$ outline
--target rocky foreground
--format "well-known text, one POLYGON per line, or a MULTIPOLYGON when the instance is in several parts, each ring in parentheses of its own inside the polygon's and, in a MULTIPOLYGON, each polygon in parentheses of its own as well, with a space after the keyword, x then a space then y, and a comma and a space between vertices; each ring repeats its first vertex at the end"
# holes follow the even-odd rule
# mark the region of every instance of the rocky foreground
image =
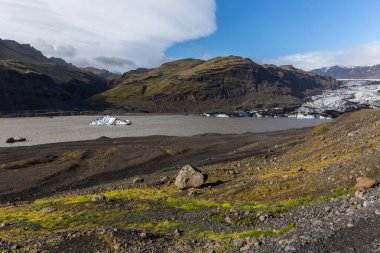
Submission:
MULTIPOLYGON (((333 123, 324 124, 313 129, 297 141, 286 140, 247 157, 237 157, 232 161, 212 163, 196 168, 187 165, 182 171, 170 169, 153 174, 130 178, 105 185, 65 192, 49 197, 26 202, 11 201, 0 208, 0 249, 6 252, 215 252, 380 252, 380 193, 378 182, 380 175, 380 110, 366 110, 342 116, 333 123)), ((250 147, 246 146, 231 152, 239 152, 250 147)))

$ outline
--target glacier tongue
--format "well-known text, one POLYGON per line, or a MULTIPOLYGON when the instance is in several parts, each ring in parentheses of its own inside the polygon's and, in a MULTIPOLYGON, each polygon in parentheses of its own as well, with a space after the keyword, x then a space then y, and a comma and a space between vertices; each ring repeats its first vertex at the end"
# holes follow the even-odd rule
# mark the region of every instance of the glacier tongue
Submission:
POLYGON ((361 108, 375 108, 380 107, 380 80, 339 80, 341 83, 340 87, 335 89, 327 90, 318 95, 312 96, 308 102, 304 103, 301 107, 297 109, 297 113, 306 115, 315 114, 327 114, 330 112, 334 112, 337 114, 360 109, 361 108))
POLYGON ((90 126, 97 126, 114 125, 130 125, 133 123, 129 120, 122 120, 118 118, 108 116, 107 114, 106 116, 100 117, 90 123, 90 126))

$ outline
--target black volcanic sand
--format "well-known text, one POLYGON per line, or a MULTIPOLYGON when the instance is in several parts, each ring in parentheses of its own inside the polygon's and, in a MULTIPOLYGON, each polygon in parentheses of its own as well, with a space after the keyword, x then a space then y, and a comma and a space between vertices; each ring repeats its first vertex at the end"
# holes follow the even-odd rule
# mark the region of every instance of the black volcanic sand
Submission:
POLYGON ((233 134, 228 135, 212 134, 197 135, 192 137, 179 137, 157 136, 110 139, 105 137, 95 140, 41 145, 26 147, 0 148, 0 203, 29 200, 47 196, 60 192, 68 190, 84 188, 112 182, 134 176, 156 173, 161 174, 165 171, 171 171, 179 168, 185 164, 204 165, 234 160, 254 155, 267 153, 269 148, 279 144, 292 145, 299 143, 309 128, 281 131, 256 134, 248 133, 239 135, 233 134))

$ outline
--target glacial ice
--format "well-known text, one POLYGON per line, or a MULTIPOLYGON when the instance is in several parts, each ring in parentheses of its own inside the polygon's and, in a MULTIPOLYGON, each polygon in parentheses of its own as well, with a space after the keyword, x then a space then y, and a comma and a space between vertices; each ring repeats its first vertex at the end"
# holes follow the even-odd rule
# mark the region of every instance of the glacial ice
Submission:
POLYGON ((318 95, 312 96, 308 102, 304 103, 301 107, 297 109, 297 113, 306 115, 323 113, 327 111, 345 112, 361 108, 376 108, 380 107, 380 80, 349 80, 345 79, 343 80, 338 80, 342 83, 338 88, 327 90, 318 95))
POLYGON ((133 123, 129 120, 124 120, 106 115, 107 116, 100 117, 90 123, 90 126, 97 126, 114 125, 130 125, 133 123))

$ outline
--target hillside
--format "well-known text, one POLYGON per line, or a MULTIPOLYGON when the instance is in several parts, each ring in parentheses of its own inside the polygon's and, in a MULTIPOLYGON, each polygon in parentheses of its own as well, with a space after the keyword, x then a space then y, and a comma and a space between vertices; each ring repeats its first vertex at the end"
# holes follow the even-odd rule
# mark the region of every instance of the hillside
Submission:
POLYGON ((72 110, 74 106, 78 106, 82 104, 80 98, 75 98, 66 90, 60 85, 54 82, 52 78, 48 76, 31 70, 22 65, 18 65, 14 62, 10 63, 5 61, 0 61, 0 113, 8 113, 22 111, 45 110, 63 109, 68 110, 72 110))
POLYGON ((87 71, 82 70, 58 58, 47 58, 40 52, 29 45, 20 44, 14 41, 6 40, 0 40, 0 63, 2 75, 0 75, 0 97, 4 98, 0 103, 0 112, 5 113, 9 113, 27 110, 51 110, 72 108, 73 105, 80 107, 86 105, 83 101, 89 97, 105 90, 107 86, 107 81, 103 78, 87 71))
POLYGON ((372 66, 358 66, 350 67, 340 66, 326 67, 319 69, 312 70, 313 73, 324 76, 329 76, 338 79, 380 79, 380 65, 374 65, 372 66))
POLYGON ((334 79, 327 77, 321 77, 311 73, 296 69, 291 66, 258 65, 249 59, 231 56, 232 57, 220 57, 205 61, 193 59, 185 59, 167 63, 153 69, 139 69, 125 73, 120 79, 116 80, 113 88, 89 99, 90 103, 104 107, 118 108, 130 111, 150 111, 155 112, 166 111, 189 112, 212 111, 233 111, 239 109, 270 108, 276 107, 287 108, 294 108, 299 106, 302 100, 307 96, 312 95, 326 88, 334 87, 338 84, 334 79))
MULTIPOLYGON (((7 250, 14 248, 27 251, 70 252, 88 251, 115 252, 249 252, 352 252, 375 252, 378 246, 374 241, 379 239, 380 191, 375 184, 355 191, 354 186, 358 177, 367 176, 371 182, 380 178, 380 143, 380 110, 364 110, 342 116, 332 123, 323 124, 312 129, 301 129, 295 132, 267 133, 255 136, 247 135, 237 148, 236 136, 232 138, 233 147, 220 142, 212 148, 214 135, 196 136, 196 143, 206 138, 202 149, 188 148, 194 137, 177 141, 174 137, 162 139, 158 136, 140 141, 136 138, 114 139, 101 138, 97 144, 82 142, 77 145, 50 145, 21 149, 1 149, 3 187, 8 193, 25 186, 6 179, 20 180, 16 173, 27 175, 39 170, 38 177, 46 177, 43 181, 33 176, 27 177, 28 182, 35 181, 35 185, 18 194, 14 198, 36 198, 43 191, 59 191, 64 183, 73 190, 80 185, 75 182, 99 184, 94 172, 103 177, 110 177, 109 171, 102 173, 105 167, 113 168, 113 183, 70 192, 22 203, 3 195, 1 199, 12 202, 0 208, 0 218, 3 222, 0 228, 0 249, 7 250), (198 189, 179 190, 173 182, 178 170, 177 164, 184 165, 190 157, 199 165, 205 159, 222 158, 199 167, 209 175, 206 183, 198 189), (127 152, 135 144, 139 153, 127 152), (148 153, 148 163, 144 166, 142 158, 148 153), (246 153, 242 158, 234 155, 246 153), (142 178, 131 178, 138 174, 142 178), (247 155, 250 149, 254 155, 247 155)), ((231 137, 217 138, 226 141, 231 137)))

